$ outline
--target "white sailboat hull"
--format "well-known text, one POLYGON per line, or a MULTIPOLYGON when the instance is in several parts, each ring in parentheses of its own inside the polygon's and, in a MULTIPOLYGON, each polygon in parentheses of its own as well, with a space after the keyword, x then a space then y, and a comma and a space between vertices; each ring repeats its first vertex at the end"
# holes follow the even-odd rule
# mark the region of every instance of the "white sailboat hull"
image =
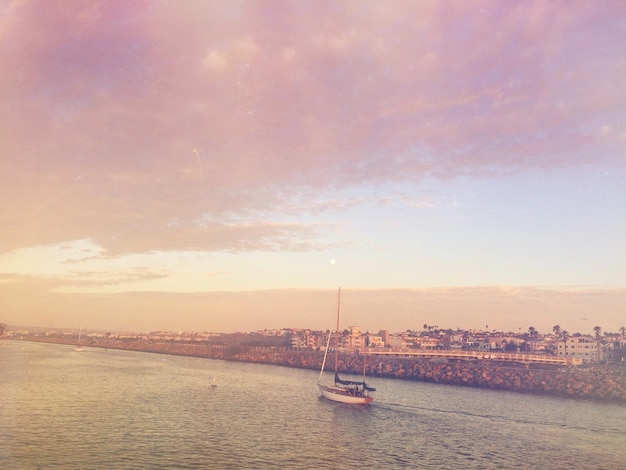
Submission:
POLYGON ((373 397, 364 395, 358 396, 351 394, 351 388, 349 387, 331 386, 319 384, 318 385, 322 396, 327 399, 332 401, 349 404, 367 404, 373 402, 373 397))

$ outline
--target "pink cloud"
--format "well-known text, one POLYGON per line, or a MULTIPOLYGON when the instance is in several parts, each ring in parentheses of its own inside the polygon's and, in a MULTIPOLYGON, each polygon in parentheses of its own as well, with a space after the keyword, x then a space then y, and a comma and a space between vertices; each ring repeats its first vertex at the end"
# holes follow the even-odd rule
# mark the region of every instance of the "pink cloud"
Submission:
MULTIPOLYGON (((282 207, 285 194, 318 188, 419 180, 426 175, 447 178, 589 163, 591 157, 609 162, 619 158, 624 136, 625 67, 622 27, 624 11, 619 2, 607 2, 601 9, 587 2, 396 2, 321 2, 222 2, 209 3, 99 2, 54 4, 35 2, 11 3, 0 20, 0 99, 0 159, 11 172, 11 181, 2 176, 0 195, 16 203, 0 211, 0 223, 10 229, 3 248, 25 243, 78 238, 95 231, 130 250, 143 245, 148 235, 155 232, 166 246, 195 245, 205 236, 187 223, 187 230, 170 234, 164 227, 169 220, 194 221, 205 211, 221 215, 282 207), (205 174, 200 178, 194 147, 199 149, 205 174)), ((249 230, 233 229, 229 234, 245 246, 249 230)), ((303 236, 294 224, 292 236, 303 236)), ((284 226, 274 236, 285 237, 284 226)))

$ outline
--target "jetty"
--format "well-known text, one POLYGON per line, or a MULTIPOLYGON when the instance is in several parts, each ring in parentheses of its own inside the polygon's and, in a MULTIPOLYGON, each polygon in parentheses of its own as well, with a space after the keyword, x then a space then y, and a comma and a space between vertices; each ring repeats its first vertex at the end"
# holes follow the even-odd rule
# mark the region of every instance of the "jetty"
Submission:
MULTIPOLYGON (((626 367, 622 364, 574 364, 542 361, 535 355, 519 355, 503 353, 463 354, 461 351, 402 351, 383 354, 368 354, 367 367, 367 376, 479 388, 503 391, 626 405, 626 367)), ((231 361, 267 364, 294 368, 320 370, 324 352, 312 350, 297 350, 287 347, 272 347, 241 345, 215 345, 191 342, 122 340, 111 338, 97 338, 85 345, 87 355, 89 347, 197 357, 231 361)), ((339 352, 338 371, 343 374, 361 375, 363 366, 362 353, 339 352)), ((29 341, 66 344, 73 348, 74 339, 31 336, 22 337, 22 341, 29 341)))

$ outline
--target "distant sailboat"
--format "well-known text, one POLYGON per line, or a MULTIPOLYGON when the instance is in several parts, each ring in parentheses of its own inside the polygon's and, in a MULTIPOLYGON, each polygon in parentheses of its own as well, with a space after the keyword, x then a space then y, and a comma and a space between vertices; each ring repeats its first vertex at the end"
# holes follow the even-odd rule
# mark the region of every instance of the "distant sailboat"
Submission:
POLYGON ((81 342, 82 326, 82 324, 79 328, 79 332, 78 337, 77 344, 74 350, 78 352, 82 352, 83 351, 83 347, 81 342))
POLYGON ((349 404, 368 404, 373 401, 373 397, 368 394, 368 392, 374 392, 375 388, 368 387, 365 381, 366 368, 365 357, 364 358, 363 380, 360 382, 356 381, 342 380, 338 375, 338 356, 339 334, 339 325, 340 305, 341 289, 339 287, 337 305, 337 322, 335 339, 335 373, 333 385, 326 385, 321 383, 330 344, 331 333, 329 332, 328 338, 320 375, 318 381, 318 386, 323 397, 329 400, 349 404))
POLYGON ((217 383, 215 378, 213 378, 211 383, 211 387, 213 388, 217 388, 217 383))

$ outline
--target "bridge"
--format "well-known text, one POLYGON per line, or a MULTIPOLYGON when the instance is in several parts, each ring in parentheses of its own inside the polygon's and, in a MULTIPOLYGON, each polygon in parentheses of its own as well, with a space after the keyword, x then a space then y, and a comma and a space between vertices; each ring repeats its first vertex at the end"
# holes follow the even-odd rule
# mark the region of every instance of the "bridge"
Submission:
POLYGON ((525 364, 544 364, 568 366, 582 364, 582 358, 552 356, 533 354, 508 353, 500 352, 483 352, 477 351, 455 350, 384 350, 373 348, 368 348, 366 352, 368 356, 393 356, 409 358, 414 357, 419 358, 438 359, 473 360, 490 360, 504 362, 515 362, 525 364))

